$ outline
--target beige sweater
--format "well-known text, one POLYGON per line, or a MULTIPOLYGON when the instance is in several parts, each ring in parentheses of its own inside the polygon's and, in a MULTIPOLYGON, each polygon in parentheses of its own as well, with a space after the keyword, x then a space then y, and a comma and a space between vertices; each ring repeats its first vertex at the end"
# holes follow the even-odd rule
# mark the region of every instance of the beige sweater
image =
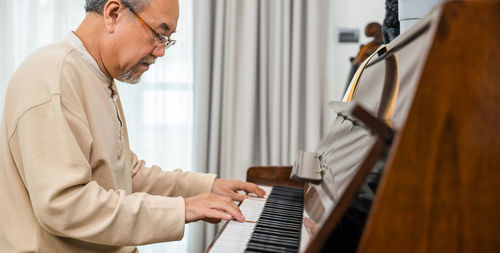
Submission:
POLYGON ((124 116, 114 82, 104 76, 76 36, 72 34, 65 41, 47 46, 35 52, 24 61, 13 76, 8 87, 0 134, 0 252, 135 252, 135 245, 182 239, 185 222, 185 204, 183 198, 210 191, 216 175, 163 171, 155 166, 149 168, 130 150, 124 116))

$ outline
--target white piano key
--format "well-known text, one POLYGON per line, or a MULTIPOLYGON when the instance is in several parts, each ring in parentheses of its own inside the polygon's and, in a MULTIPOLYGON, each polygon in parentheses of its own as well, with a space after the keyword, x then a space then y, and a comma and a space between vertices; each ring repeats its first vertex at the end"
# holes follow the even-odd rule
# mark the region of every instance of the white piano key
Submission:
MULTIPOLYGON (((235 253, 244 252, 247 244, 255 227, 255 223, 258 219, 264 207, 267 198, 258 198, 254 197, 250 198, 244 200, 239 207, 247 222, 238 222, 234 220, 230 221, 220 236, 215 242, 210 251, 212 253, 235 253)), ((266 197, 270 194, 272 187, 260 186, 266 193, 266 197)))
POLYGON ((266 193, 266 197, 267 196, 271 193, 272 187, 268 186, 260 186, 259 184, 259 187, 263 189, 266 193))
POLYGON ((249 198, 251 199, 246 199, 241 203, 240 208, 241 211, 246 221, 251 221, 256 222, 258 219, 264 207, 265 203, 265 199, 253 199, 249 198))
POLYGON ((210 252, 213 253, 235 253, 244 252, 244 251, 256 224, 249 222, 239 222, 232 220, 228 224, 221 235, 214 244, 210 252))

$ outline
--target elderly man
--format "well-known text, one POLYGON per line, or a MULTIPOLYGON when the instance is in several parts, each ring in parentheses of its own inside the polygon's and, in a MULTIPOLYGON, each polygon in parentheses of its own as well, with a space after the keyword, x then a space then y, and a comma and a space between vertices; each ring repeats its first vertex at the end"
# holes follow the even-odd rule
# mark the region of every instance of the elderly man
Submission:
POLYGON ((215 179, 215 175, 163 171, 155 166, 148 168, 130 149, 124 117, 114 79, 136 84, 142 75, 157 58, 165 55, 165 49, 175 43, 170 37, 176 28, 178 16, 178 0, 86 0, 87 16, 75 32, 69 34, 65 40, 40 49, 27 58, 13 76, 9 84, 0 135, 0 200, 2 204, 0 215, 0 252, 136 252, 136 245, 182 239, 185 223, 201 220, 213 222, 232 219, 243 221, 244 217, 232 200, 242 200, 245 196, 237 194, 238 189, 264 196, 264 191, 255 185, 234 180, 215 179))

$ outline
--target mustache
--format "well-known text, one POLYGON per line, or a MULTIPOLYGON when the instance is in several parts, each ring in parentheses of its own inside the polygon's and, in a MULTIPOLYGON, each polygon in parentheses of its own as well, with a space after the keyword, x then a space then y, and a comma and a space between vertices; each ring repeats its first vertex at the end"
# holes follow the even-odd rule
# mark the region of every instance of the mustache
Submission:
POLYGON ((127 83, 134 84, 138 83, 140 80, 140 76, 134 76, 135 73, 137 69, 140 65, 146 64, 150 65, 155 63, 156 59, 156 57, 152 56, 146 56, 141 60, 134 66, 127 70, 124 70, 119 73, 119 77, 118 80, 122 81, 127 83))
POLYGON ((156 57, 151 56, 147 56, 141 60, 138 65, 141 64, 145 64, 143 63, 150 65, 154 64, 156 60, 156 57))

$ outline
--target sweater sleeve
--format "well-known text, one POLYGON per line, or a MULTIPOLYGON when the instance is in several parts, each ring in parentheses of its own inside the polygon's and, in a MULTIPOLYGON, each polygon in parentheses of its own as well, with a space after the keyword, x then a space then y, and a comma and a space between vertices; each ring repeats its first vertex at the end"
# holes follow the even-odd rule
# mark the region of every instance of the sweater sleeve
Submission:
POLYGON ((132 152, 133 180, 133 192, 146 192, 155 195, 168 196, 177 197, 175 196, 189 197, 194 196, 211 191, 216 175, 190 172, 184 172, 179 169, 172 171, 162 171, 158 166, 146 167, 144 160, 138 160, 137 156, 132 152))
POLYGON ((54 95, 44 102, 28 109, 19 119, 15 129, 10 136, 9 143, 17 166, 25 184, 36 218, 43 229, 57 236, 72 238, 98 244, 118 246, 138 245, 166 241, 178 240, 183 237, 185 221, 185 204, 183 198, 155 196, 145 193, 126 194, 123 190, 107 190, 91 179, 92 171, 85 154, 82 150, 81 144, 92 140, 82 140, 83 136, 75 137, 75 130, 84 133, 89 131, 85 122, 73 118, 61 104, 59 95, 54 95))

